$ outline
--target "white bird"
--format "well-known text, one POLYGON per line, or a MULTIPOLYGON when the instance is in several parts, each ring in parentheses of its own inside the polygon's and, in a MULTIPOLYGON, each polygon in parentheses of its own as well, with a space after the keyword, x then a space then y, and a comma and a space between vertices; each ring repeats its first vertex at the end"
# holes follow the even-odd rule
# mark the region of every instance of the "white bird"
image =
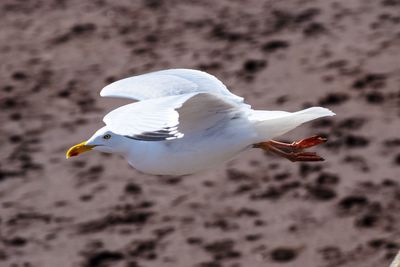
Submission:
POLYGON ((319 161, 323 159, 313 152, 304 152, 303 149, 325 142, 324 138, 316 136, 288 144, 271 140, 306 122, 322 117, 335 115, 332 111, 321 107, 313 107, 296 112, 253 110, 250 105, 244 103, 244 99, 231 93, 222 82, 212 75, 201 71, 189 69, 168 69, 123 79, 110 84, 102 89, 100 96, 132 99, 140 101, 117 108, 106 115, 103 120, 106 125, 86 141, 71 147, 66 154, 67 159, 92 149, 104 152, 120 154, 135 168, 141 172, 158 175, 186 175, 210 168, 229 160, 242 151, 255 147, 264 149, 294 161, 319 161))

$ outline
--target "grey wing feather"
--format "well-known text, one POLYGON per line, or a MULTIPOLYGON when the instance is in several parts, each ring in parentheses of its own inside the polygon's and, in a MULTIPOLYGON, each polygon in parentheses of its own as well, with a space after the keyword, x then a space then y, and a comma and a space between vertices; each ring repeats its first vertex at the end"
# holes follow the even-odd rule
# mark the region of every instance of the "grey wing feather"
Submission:
POLYGON ((152 141, 160 141, 177 139, 189 135, 200 132, 230 118, 227 114, 237 113, 244 108, 232 101, 225 99, 218 95, 206 93, 193 93, 182 95, 165 97, 147 100, 126 105, 112 111, 104 117, 104 121, 110 130, 117 134, 122 135, 135 140, 152 141))
POLYGON ((143 132, 139 134, 135 134, 131 136, 127 135, 124 136, 131 139, 132 139, 144 141, 160 141, 171 140, 183 137, 183 134, 177 131, 177 126, 175 127, 169 128, 165 128, 161 130, 150 132, 143 132))

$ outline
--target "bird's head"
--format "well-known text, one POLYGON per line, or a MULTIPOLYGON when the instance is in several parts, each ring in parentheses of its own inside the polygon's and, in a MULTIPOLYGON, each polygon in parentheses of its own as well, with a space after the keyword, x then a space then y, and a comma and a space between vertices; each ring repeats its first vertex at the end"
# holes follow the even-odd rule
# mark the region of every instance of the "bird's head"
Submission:
POLYGON ((118 148, 121 141, 122 136, 114 133, 107 129, 107 127, 103 127, 94 133, 92 137, 91 137, 86 141, 82 142, 71 147, 66 153, 66 157, 67 159, 74 156, 78 156, 78 155, 91 150, 97 150, 103 152, 109 153, 113 153, 118 152, 118 148))

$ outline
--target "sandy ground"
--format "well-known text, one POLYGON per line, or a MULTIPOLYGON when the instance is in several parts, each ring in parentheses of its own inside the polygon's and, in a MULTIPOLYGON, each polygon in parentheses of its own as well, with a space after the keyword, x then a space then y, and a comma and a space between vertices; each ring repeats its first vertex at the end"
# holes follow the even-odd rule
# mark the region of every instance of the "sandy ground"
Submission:
POLYGON ((79 0, 29 1, 3 0, 0 4, 0 146, 0 266, 21 267, 96 267, 101 266, 134 267, 158 266, 175 267, 251 267, 266 266, 367 267, 388 266, 400 245, 400 136, 400 2, 396 0, 305 0, 267 1, 247 0, 195 1, 153 0, 143 1, 79 0), (232 161, 214 170, 186 177, 155 177, 138 173, 119 157, 94 152, 66 161, 65 152, 68 147, 87 138, 102 125, 102 117, 111 109, 128 101, 99 98, 100 89, 113 80, 154 70, 178 67, 194 68, 208 71, 223 80, 234 93, 245 97, 254 108, 295 111, 311 105, 324 105, 336 112, 338 116, 307 124, 284 136, 280 140, 295 140, 315 134, 324 134, 330 141, 316 150, 327 159, 322 163, 304 164, 294 163, 256 150, 244 153, 232 161))

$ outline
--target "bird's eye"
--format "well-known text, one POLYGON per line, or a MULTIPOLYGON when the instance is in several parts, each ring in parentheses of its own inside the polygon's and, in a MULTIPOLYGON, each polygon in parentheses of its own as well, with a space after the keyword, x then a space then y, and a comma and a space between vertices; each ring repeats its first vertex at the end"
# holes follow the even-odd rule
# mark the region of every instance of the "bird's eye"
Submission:
POLYGON ((110 134, 106 134, 102 137, 107 140, 111 138, 111 135, 110 134))

